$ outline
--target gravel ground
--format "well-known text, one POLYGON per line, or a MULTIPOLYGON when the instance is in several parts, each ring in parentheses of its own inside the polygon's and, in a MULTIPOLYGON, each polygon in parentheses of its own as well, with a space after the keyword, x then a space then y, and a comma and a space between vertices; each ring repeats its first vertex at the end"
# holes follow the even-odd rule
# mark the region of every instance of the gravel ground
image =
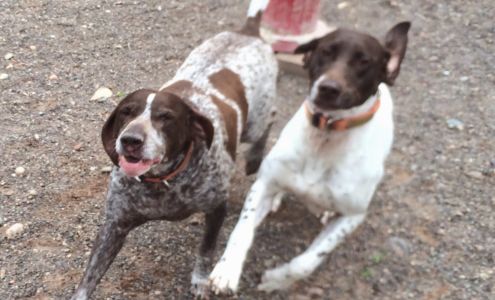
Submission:
MULTIPOLYGON (((289 291, 266 294, 257 292, 255 287, 263 270, 288 260, 307 246, 320 229, 318 221, 299 204, 289 200, 280 212, 270 217, 258 231, 256 246, 250 254, 242 280, 239 298, 248 299, 495 299, 495 218, 495 148, 494 35, 495 5, 492 0, 410 1, 377 0, 363 1, 354 0, 338 7, 338 1, 324 1, 324 18, 334 25, 356 28, 381 36, 396 22, 407 19, 413 22, 408 51, 399 79, 392 91, 395 97, 396 141, 388 164, 386 177, 376 194, 366 222, 332 254, 313 276, 295 285, 289 291)), ((85 266, 93 238, 101 222, 108 175, 103 171, 110 163, 100 144, 99 131, 105 118, 122 96, 140 87, 157 87, 170 78, 187 54, 203 40, 220 31, 237 28, 242 24, 248 1, 232 0, 210 1, 94 1, 2 0, 0 8, 0 299, 62 299, 70 296, 85 266), (103 86, 110 88, 115 96, 102 101, 89 101, 96 89, 103 86), (7 240, 8 230, 15 222, 25 225, 17 237, 7 240)), ((202 232, 202 218, 196 217, 179 223, 153 222, 131 233, 125 246, 97 289, 94 299, 191 299, 188 293, 194 253, 202 232)), ((281 74, 279 89, 279 119, 271 143, 307 93, 307 80, 287 74, 281 74)), ((220 250, 236 221, 245 194, 253 179, 239 173, 232 195, 229 215, 221 237, 220 250)))

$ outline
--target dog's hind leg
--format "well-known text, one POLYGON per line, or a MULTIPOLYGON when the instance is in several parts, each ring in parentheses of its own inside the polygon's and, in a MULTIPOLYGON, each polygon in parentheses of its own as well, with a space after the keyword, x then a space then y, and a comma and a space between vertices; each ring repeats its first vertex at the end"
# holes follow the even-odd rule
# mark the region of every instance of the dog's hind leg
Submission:
POLYGON ((266 146, 266 144, 272 124, 271 122, 260 137, 250 145, 248 150, 246 151, 245 156, 246 164, 245 169, 246 175, 250 175, 256 173, 260 166, 263 159, 264 150, 266 146))
POLYGON ((336 221, 325 226, 322 232, 317 237, 306 251, 291 260, 290 262, 276 268, 265 271, 262 278, 262 282, 258 287, 259 290, 270 291, 278 289, 285 289, 298 280, 309 276, 323 261, 334 248, 343 241, 344 237, 354 231, 365 219, 365 213, 339 217, 336 221))
POLYGON ((93 246, 88 264, 83 277, 77 289, 71 299, 74 300, 84 300, 88 299, 107 270, 122 247, 126 237, 129 232, 138 225, 121 224, 114 220, 107 220, 99 232, 93 246))
POLYGON ((272 105, 276 97, 276 93, 274 89, 269 89, 260 96, 249 109, 247 124, 241 135, 241 142, 251 144, 245 153, 246 164, 245 169, 247 176, 257 172, 263 159, 264 152, 271 128, 274 122, 276 111, 272 105))
POLYGON ((210 275, 209 280, 212 289, 215 293, 236 292, 243 265, 254 238, 255 230, 272 209, 272 201, 276 194, 279 192, 274 182, 259 180, 255 182, 250 191, 244 204, 239 220, 230 236, 226 249, 224 253, 210 275))
POLYGON ((226 215, 226 203, 225 201, 211 212, 205 215, 205 231, 193 272, 191 282, 191 291, 197 297, 207 297, 208 293, 207 286, 207 277, 210 270, 218 236, 222 225, 226 215))

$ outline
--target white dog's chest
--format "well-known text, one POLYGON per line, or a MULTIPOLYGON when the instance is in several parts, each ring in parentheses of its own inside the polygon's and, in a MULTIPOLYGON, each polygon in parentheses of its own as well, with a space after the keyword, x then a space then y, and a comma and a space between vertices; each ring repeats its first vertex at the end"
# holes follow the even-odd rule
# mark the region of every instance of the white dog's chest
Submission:
POLYGON ((332 149, 338 151, 327 151, 328 160, 302 159, 294 163, 291 172, 286 173, 287 178, 284 179, 286 188, 311 208, 318 208, 323 211, 328 210, 349 211, 360 208, 361 203, 355 203, 356 193, 360 193, 359 189, 373 184, 381 178, 381 170, 378 168, 363 170, 363 165, 367 163, 358 158, 361 156, 357 153, 351 157, 348 156, 338 155, 339 149, 332 149), (339 159, 332 159, 334 157, 339 159))

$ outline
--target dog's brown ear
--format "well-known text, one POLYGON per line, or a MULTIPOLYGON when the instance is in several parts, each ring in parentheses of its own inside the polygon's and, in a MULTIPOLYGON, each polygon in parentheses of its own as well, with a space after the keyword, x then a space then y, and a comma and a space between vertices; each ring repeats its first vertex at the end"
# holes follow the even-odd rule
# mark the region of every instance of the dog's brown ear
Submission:
POLYGON ((400 68, 401 63, 405 55, 406 50, 408 41, 407 35, 410 28, 411 24, 410 22, 402 22, 397 24, 391 29, 387 32, 385 39, 384 48, 389 52, 390 56, 388 60, 387 65, 386 83, 390 85, 394 84, 395 80, 399 74, 400 68))
POLYGON ((104 149, 114 164, 118 166, 118 155, 116 151, 116 142, 118 135, 119 131, 118 127, 116 123, 116 113, 117 109, 115 109, 108 118, 105 123, 102 129, 101 133, 101 137, 104 149))
POLYGON ((200 113, 194 110, 194 125, 197 127, 199 136, 204 139, 208 148, 209 149, 210 149, 213 141, 214 133, 214 128, 212 122, 207 117, 200 113))
POLYGON ((314 39, 304 44, 299 45, 294 51, 294 54, 304 54, 303 59, 303 67, 307 69, 311 56, 313 52, 317 47, 320 40, 321 39, 314 39))
POLYGON ((208 149, 210 148, 213 141, 214 133, 214 127, 210 119, 197 110, 190 100, 182 98, 185 104, 189 107, 192 113, 192 125, 196 135, 205 140, 208 149))

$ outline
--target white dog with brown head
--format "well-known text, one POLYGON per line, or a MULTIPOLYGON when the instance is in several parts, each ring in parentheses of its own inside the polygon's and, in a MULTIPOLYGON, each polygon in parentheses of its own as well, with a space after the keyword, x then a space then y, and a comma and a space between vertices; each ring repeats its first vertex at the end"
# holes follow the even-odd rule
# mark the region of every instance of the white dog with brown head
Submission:
POLYGON ((253 240, 256 228, 271 210, 277 209, 283 195, 290 192, 303 201, 313 211, 322 215, 334 208, 338 216, 333 222, 325 224, 323 229, 307 250, 287 263, 264 273, 259 289, 268 291, 286 288, 295 281, 309 276, 322 262, 329 253, 364 221, 369 203, 384 173, 384 162, 390 151, 393 139, 392 99, 386 84, 392 85, 397 76, 406 50, 409 21, 395 25, 388 33, 383 44, 369 35, 347 29, 339 29, 323 37, 298 47, 295 53, 305 53, 305 66, 309 72, 311 86, 310 95, 283 130, 276 144, 262 163, 258 176, 247 197, 239 220, 229 239, 226 250, 209 277, 211 288, 217 292, 236 291, 244 262, 253 240))

